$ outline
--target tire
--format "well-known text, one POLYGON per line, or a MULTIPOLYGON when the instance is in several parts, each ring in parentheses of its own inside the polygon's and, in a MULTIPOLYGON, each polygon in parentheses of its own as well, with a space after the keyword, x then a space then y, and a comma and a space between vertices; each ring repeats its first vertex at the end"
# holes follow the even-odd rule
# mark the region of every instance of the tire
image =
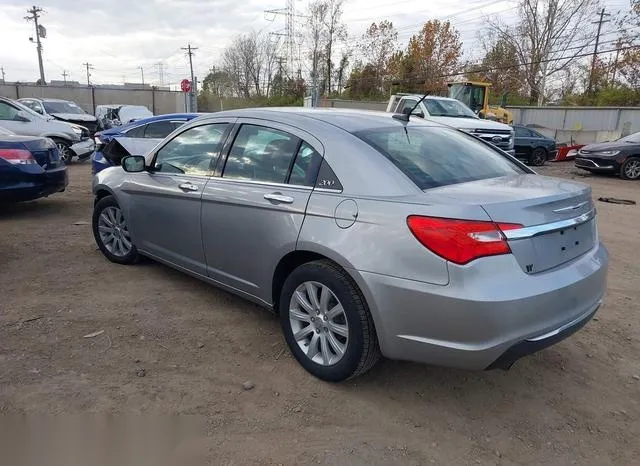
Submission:
POLYGON ((99 248, 108 260, 120 264, 127 265, 137 263, 140 257, 136 248, 132 241, 126 225, 126 221, 116 200, 113 196, 106 196, 98 201, 94 208, 92 220, 92 227, 95 240, 99 248), (109 229, 111 232, 109 237, 109 229))
POLYGON ((279 313, 285 339, 295 358, 309 373, 322 380, 332 382, 339 382, 363 374, 373 367, 381 356, 374 324, 362 294, 353 280, 345 271, 330 261, 323 260, 304 264, 295 269, 286 280, 280 295, 279 313), (301 305, 302 301, 306 301, 306 307, 301 305))
POLYGON ((66 141, 62 139, 57 138, 53 138, 53 142, 54 141, 59 151, 60 157, 66 165, 72 161, 74 155, 71 149, 71 145, 66 141))
POLYGON ((547 152, 543 147, 539 147, 534 149, 531 153, 529 157, 529 164, 533 166, 542 166, 546 163, 547 157, 547 152))
POLYGON ((627 159, 621 168, 620 174, 622 179, 631 180, 635 180, 640 179, 640 158, 636 157, 627 159))

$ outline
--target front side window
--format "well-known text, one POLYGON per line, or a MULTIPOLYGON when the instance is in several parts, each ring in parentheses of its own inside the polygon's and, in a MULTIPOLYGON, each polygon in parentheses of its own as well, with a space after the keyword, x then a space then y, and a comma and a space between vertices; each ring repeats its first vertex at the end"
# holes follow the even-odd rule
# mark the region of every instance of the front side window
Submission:
POLYGON ((517 126, 515 127, 514 128, 516 137, 529 137, 530 135, 529 131, 525 128, 517 126))
POLYGON ((173 132, 174 127, 171 121, 158 121, 147 124, 144 135, 145 138, 158 138, 163 139, 173 132))
POLYGON ((11 121, 17 119, 18 112, 19 110, 15 107, 8 104, 0 101, 0 120, 7 120, 11 121))
POLYGON ((405 127, 393 126, 357 132, 354 134, 386 157, 421 189, 433 188, 448 185, 523 173, 523 170, 497 151, 461 132, 447 128, 433 127, 405 127))
POLYGON ((231 148, 223 173, 224 178, 249 180, 278 183, 286 183, 292 162, 298 150, 300 143, 300 139, 286 132, 272 128, 246 124, 241 126, 231 148))
POLYGON ((194 127, 176 136, 158 151, 154 164, 155 172, 197 175, 210 175, 214 168, 225 133, 228 127, 228 123, 217 123, 194 127))
POLYGON ((416 105, 417 101, 415 100, 407 99, 403 99, 398 113, 404 114, 407 113, 416 105))

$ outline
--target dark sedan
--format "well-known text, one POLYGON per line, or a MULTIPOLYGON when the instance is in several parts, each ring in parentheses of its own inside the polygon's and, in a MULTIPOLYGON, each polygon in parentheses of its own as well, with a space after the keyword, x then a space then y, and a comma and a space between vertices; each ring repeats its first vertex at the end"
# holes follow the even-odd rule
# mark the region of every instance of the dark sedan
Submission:
POLYGON ((545 136, 530 128, 518 125, 514 125, 515 135, 514 146, 516 158, 526 161, 529 165, 538 166, 544 165, 547 160, 551 160, 555 158, 557 152, 556 143, 554 139, 545 136))
POLYGON ((36 199, 65 190, 68 183, 67 169, 59 154, 58 149, 51 139, 42 137, 24 136, 14 135, 0 128, 0 206, 5 204, 36 199))
POLYGON ((638 132, 614 141, 607 142, 588 145, 581 148, 576 156, 575 163, 576 167, 592 172, 609 173, 619 173, 623 179, 635 180, 640 179, 640 132, 638 132))

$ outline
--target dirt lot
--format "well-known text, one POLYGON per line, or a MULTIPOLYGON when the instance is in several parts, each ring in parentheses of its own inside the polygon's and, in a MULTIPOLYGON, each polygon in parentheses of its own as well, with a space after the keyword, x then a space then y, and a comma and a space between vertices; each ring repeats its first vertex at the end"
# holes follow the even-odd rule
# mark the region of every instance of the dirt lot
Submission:
MULTIPOLYGON (((217 464, 523 464, 640 464, 640 259, 640 207, 598 203, 600 233, 612 256, 606 302, 595 319, 571 339, 518 362, 509 372, 497 371, 473 373, 384 360, 368 375, 341 385, 325 384, 307 375, 288 354, 275 317, 247 302, 153 262, 125 268, 106 261, 95 246, 88 223, 92 206, 88 164, 71 165, 69 191, 45 200, 14 206, 0 212, 0 413, 116 413, 195 414, 207 419, 207 427, 191 447, 217 464), (243 390, 245 380, 256 384, 252 390, 243 390), (82 336, 101 330, 105 333, 89 339, 82 336)), ((570 162, 542 168, 539 172, 590 182, 596 195, 640 200, 640 184, 611 177, 579 177, 570 162)))

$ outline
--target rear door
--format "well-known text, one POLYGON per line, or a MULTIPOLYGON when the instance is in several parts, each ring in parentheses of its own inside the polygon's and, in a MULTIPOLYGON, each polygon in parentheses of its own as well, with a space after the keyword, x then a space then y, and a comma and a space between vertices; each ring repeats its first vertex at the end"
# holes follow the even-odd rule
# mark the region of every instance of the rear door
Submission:
POLYGON ((228 154, 224 165, 219 168, 219 176, 211 178, 204 191, 202 209, 202 230, 208 275, 216 281, 271 303, 271 283, 276 265, 283 256, 295 249, 309 199, 322 159, 323 148, 319 141, 309 134, 290 126, 261 120, 239 119, 237 131, 227 150, 228 154))
POLYGON ((174 137, 157 150, 149 172, 131 173, 121 189, 130 195, 129 223, 136 242, 141 250, 191 271, 204 275, 206 271, 201 232, 201 199, 204 188, 215 167, 222 146, 230 128, 230 121, 220 121, 213 123, 208 122, 188 129, 174 137))

